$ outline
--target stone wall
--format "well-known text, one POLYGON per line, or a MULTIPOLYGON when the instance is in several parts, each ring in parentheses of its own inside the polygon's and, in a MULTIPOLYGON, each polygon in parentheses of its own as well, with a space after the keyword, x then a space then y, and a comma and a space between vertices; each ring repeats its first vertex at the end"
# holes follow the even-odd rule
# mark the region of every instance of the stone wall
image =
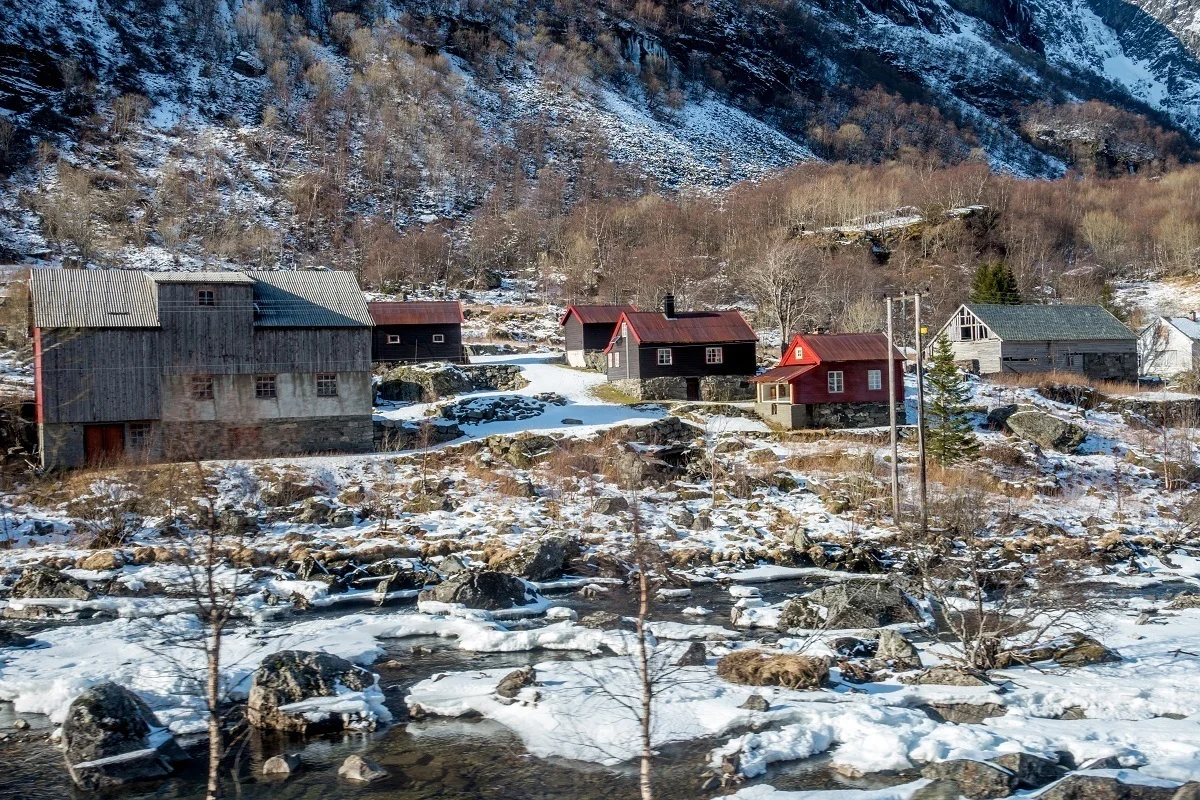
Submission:
POLYGON ((424 364, 395 367, 383 373, 377 389, 379 397, 385 400, 408 402, 428 402, 472 391, 513 391, 528 385, 528 381, 523 377, 519 366, 508 364, 489 364, 456 366, 448 364, 424 364))
POLYGON ((228 458, 257 458, 310 453, 355 453, 370 452, 373 448, 373 425, 371 416, 352 417, 255 420, 245 425, 216 422, 164 422, 155 426, 159 430, 155 440, 162 458, 173 460, 228 458))
MULTIPOLYGON (((683 377, 657 377, 644 379, 625 379, 610 381, 614 388, 636 399, 648 401, 679 400, 687 400, 687 379, 683 377)), ((700 378, 700 400, 707 402, 724 402, 754 400, 756 394, 753 385, 748 383, 748 376, 707 376, 700 378)))
MULTIPOLYGON (((811 409, 811 417, 808 427, 819 428, 861 428, 885 426, 889 425, 889 403, 831 403, 829 404, 812 404, 811 409)), ((906 424, 905 406, 897 404, 897 424, 906 424)))
POLYGON ((607 355, 601 351, 584 351, 584 360, 586 368, 597 372, 604 373, 607 371, 607 355))
POLYGON ((448 421, 438 420, 408 421, 384 419, 374 421, 374 446, 376 451, 401 451, 435 446, 462 437, 463 433, 457 424, 448 421))
POLYGON ((748 376, 712 376, 702 378, 700 382, 701 401, 714 402, 736 402, 752 400, 756 399, 756 391, 754 386, 748 382, 748 376))
POLYGON ((1107 380, 1135 382, 1138 377, 1138 359, 1136 353, 1084 353, 1083 358, 1083 373, 1094 380, 1107 380))

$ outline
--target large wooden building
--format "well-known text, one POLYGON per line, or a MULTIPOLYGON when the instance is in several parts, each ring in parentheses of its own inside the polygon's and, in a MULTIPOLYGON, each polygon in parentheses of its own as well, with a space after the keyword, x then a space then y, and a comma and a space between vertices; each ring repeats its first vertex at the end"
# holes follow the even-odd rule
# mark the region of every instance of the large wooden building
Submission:
POLYGON ((565 339, 565 357, 568 364, 578 368, 593 368, 603 372, 605 361, 604 351, 613 337, 615 327, 622 314, 636 310, 632 305, 581 305, 569 305, 559 321, 565 339))
POLYGON ((1103 307, 1091 305, 1009 305, 963 304, 930 340, 930 351, 942 334, 949 340, 957 361, 979 374, 1024 373, 1051 371, 1077 372, 1098 380, 1135 381, 1138 377, 1138 337, 1103 307))
POLYGON ((889 425, 888 369, 893 370, 893 384, 897 406, 897 424, 905 423, 903 380, 903 355, 893 347, 890 351, 885 335, 869 334, 796 335, 776 366, 751 380, 757 387, 757 411, 766 419, 785 428, 856 428, 889 425))
POLYGON ((757 371, 756 334, 738 311, 676 313, 673 296, 664 297, 663 312, 626 311, 620 316, 605 351, 608 379, 622 392, 642 400, 695 400, 718 401, 753 399, 754 392, 748 381, 757 371))
POLYGON ((368 308, 375 326, 372 345, 372 361, 388 363, 420 363, 434 361, 445 361, 453 363, 465 363, 467 359, 462 338, 462 325, 464 318, 461 303, 457 301, 413 301, 409 302, 368 302, 368 308))
POLYGON ((187 459, 270 456, 306 452, 363 452, 372 448, 371 318, 352 273, 327 271, 157 273, 119 270, 47 270, 35 270, 30 278, 37 420, 42 464, 47 467, 69 467, 120 459, 187 459))

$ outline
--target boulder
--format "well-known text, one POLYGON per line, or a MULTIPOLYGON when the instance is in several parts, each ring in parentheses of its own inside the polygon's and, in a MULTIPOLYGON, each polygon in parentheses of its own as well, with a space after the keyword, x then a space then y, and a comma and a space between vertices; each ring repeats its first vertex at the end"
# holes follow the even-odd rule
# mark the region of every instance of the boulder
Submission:
POLYGON ((34 644, 35 640, 11 630, 0 628, 0 649, 7 648, 20 648, 27 647, 34 644))
POLYGON ((510 672, 502 678, 497 687, 496 694, 503 698, 514 699, 524 687, 535 685, 535 672, 532 666, 510 672))
POLYGON ((89 688, 70 704, 62 729, 62 744, 69 773, 78 787, 90 791, 113 789, 131 783, 165 778, 173 772, 172 763, 187 759, 186 755, 144 702, 130 691, 115 683, 105 682, 89 688))
POLYGON ((347 780, 360 783, 369 783, 389 776, 388 772, 378 765, 356 754, 347 757, 338 770, 338 776, 347 780))
POLYGON ((1006 425, 1013 434, 1020 438, 1045 448, 1067 453, 1075 452, 1086 438, 1086 432, 1077 426, 1041 411, 1018 411, 1007 418, 1006 425))
POLYGON ((922 777, 933 780, 951 781, 957 784, 962 795, 973 800, 984 800, 1007 797, 1012 794, 1016 781, 1016 775, 1008 770, 990 763, 966 759, 958 759, 928 764, 921 772, 922 777))
POLYGON ((915 675, 900 677, 901 682, 910 685, 941 685, 965 687, 970 686, 987 686, 992 685, 984 673, 972 669, 943 665, 933 667, 915 675))
POLYGON ((52 598, 82 600, 91 599, 92 594, 84 584, 54 569, 42 566, 34 565, 25 568, 11 590, 10 596, 14 598, 52 598))
POLYGON ((1200 782, 1192 781, 1180 786, 1170 800, 1200 800, 1200 782))
POLYGON ((763 712, 769 710, 770 706, 769 702, 760 695, 756 693, 749 696, 745 702, 739 706, 739 708, 749 710, 763 712))
POLYGON ((824 659, 799 655, 783 654, 770 654, 764 651, 752 649, 735 651, 721 658, 717 664, 717 675, 729 682, 756 686, 775 685, 797 690, 814 690, 820 688, 828 681, 829 667, 824 659))
POLYGON ((703 642, 695 641, 690 644, 685 652, 675 661, 674 666, 678 667, 693 666, 705 666, 707 663, 707 650, 703 642))
POLYGON ((897 623, 923 621, 919 610, 902 590, 884 581, 852 580, 824 587, 799 598, 794 598, 783 609, 778 626, 782 632, 795 628, 841 629, 862 628, 878 628, 897 623), (823 617, 817 607, 826 611, 823 617))
POLYGON ((546 581, 556 579, 562 575, 564 564, 568 557, 572 542, 562 537, 547 537, 525 545, 516 552, 488 565, 497 571, 518 576, 531 581, 546 581))
POLYGON ((263 76, 266 71, 265 67, 260 59, 254 54, 244 50, 237 53, 232 62, 232 67, 233 71, 244 76, 255 78, 263 76))
POLYGON ((899 632, 889 629, 880 629, 879 636, 875 658, 885 661, 896 670, 907 670, 920 669, 922 665, 919 653, 913 644, 899 632))
POLYGON ((124 556, 120 551, 112 550, 103 550, 92 553, 79 563, 80 569, 96 571, 109 571, 118 569, 124 565, 125 561, 124 556))
POLYGON ((621 496, 613 497, 600 497, 594 502, 593 509, 598 513, 608 515, 612 515, 629 509, 629 504, 627 499, 621 496))
POLYGON ((1014 404, 1008 404, 992 408, 987 412, 986 423, 989 430, 1000 431, 1005 430, 1008 419, 1014 414, 1018 412, 1018 406, 1014 404))
POLYGON ((488 570, 461 572, 451 576, 442 583, 422 591, 418 600, 461 604, 471 608, 487 610, 503 610, 535 602, 538 597, 536 590, 522 579, 512 575, 488 570))
POLYGON ((1079 632, 1074 632, 1057 639, 1029 647, 1005 651, 997 655, 997 666, 1001 668, 1050 660, 1056 661, 1061 667, 1078 667, 1101 663, 1113 663, 1122 661, 1121 656, 1095 639, 1079 632))
POLYGON ((988 719, 1006 715, 1007 707, 998 703, 986 702, 982 703, 952 702, 934 703, 917 706, 933 719, 940 722, 948 722, 958 724, 979 724, 988 719))
POLYGON ((621 617, 615 613, 603 611, 596 611, 584 616, 579 620, 579 624, 584 627, 597 630, 603 630, 617 626, 621 622, 621 617))
POLYGON ((339 730, 352 723, 361 728, 360 720, 349 719, 342 713, 315 714, 311 709, 303 711, 284 710, 284 706, 315 698, 336 696, 340 689, 363 691, 373 686, 376 679, 372 673, 342 658, 328 653, 293 650, 285 650, 267 656, 253 674, 247 707, 249 722, 256 727, 304 734, 312 732, 339 730))
POLYGON ((1012 772, 1015 777, 1015 787, 1019 789, 1037 789, 1063 777, 1066 771, 1063 767, 1048 759, 1026 753, 1021 752, 1006 754, 990 760, 994 763, 1012 772))
POLYGON ((289 775, 295 772, 299 767, 301 763, 299 754, 285 754, 274 756, 266 760, 263 765, 262 769, 263 775, 289 775))
POLYGON ((1052 785, 1038 795, 1038 800, 1171 800, 1176 789, 1142 784, 1125 783, 1113 777, 1081 774, 1073 774, 1052 785))

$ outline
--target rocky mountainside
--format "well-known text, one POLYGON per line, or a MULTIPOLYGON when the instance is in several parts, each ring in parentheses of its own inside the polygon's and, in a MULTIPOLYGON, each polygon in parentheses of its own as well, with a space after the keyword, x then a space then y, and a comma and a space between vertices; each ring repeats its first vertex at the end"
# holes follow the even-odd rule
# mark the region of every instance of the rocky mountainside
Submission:
MULTIPOLYGON (((45 143, 74 166, 117 168, 143 186, 165 186, 163 169, 202 170, 219 150, 225 175, 211 182, 225 214, 263 223, 334 193, 296 187, 297 176, 332 171, 338 208, 390 219, 394 226, 466 214, 490 199, 512 205, 524 185, 554 174, 564 199, 638 192, 647 180, 662 188, 719 187, 813 157, 864 162, 916 157, 947 163, 986 159, 995 168, 1021 175, 1054 177, 1073 164, 1059 128, 1081 125, 1042 112, 1030 127, 1029 108, 1093 99, 1133 112, 1191 139, 1200 135, 1200 63, 1195 54, 1197 4, 1164 0, 708 0, 691 3, 620 0, 610 3, 475 0, 464 2, 168 0, 2 0, 0 12, 0 163, 17 176, 0 199, 0 250, 16 257, 46 252, 47 213, 15 195, 20 186, 54 187, 45 143), (346 155, 346 165, 329 167, 334 150, 346 155)), ((1169 155, 1153 147, 1105 162, 1131 168, 1169 155)), ((135 219, 141 212, 131 204, 109 216, 135 219)), ((1094 129, 1065 135, 1099 139, 1094 129)))

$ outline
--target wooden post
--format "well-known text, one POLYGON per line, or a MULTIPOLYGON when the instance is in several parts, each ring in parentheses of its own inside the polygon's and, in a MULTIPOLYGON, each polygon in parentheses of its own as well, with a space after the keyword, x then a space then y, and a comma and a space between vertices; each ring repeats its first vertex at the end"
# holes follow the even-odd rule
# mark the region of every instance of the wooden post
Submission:
POLYGON ((916 353, 915 358, 917 382, 917 424, 919 459, 919 477, 920 523, 922 533, 926 532, 928 519, 927 508, 927 482, 924 397, 923 368, 921 324, 921 295, 918 291, 914 296, 915 342, 916 353))
POLYGON ((891 489, 893 521, 897 526, 900 522, 900 506, 898 456, 898 437, 895 392, 895 374, 893 357, 894 349, 893 306, 892 299, 889 295, 886 299, 887 338, 887 355, 886 359, 888 379, 889 417, 891 457, 891 489))

